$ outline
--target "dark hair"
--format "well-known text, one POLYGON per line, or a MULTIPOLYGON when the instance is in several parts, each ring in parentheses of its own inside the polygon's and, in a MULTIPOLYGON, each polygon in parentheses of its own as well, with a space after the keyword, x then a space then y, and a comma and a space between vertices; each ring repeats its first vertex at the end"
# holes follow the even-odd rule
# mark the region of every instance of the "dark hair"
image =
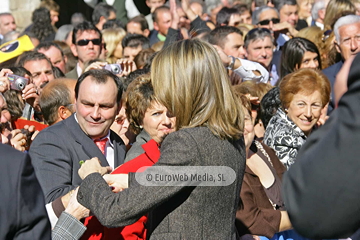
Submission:
POLYGON ((27 51, 29 52, 25 52, 19 56, 19 59, 17 61, 17 66, 23 67, 26 62, 31 61, 46 60, 52 67, 52 65, 49 59, 42 53, 41 53, 34 51, 27 51))
POLYGON ((153 49, 149 48, 145 49, 144 49, 139 52, 134 59, 134 61, 136 65, 137 69, 139 69, 143 68, 146 64, 148 60, 155 52, 153 49))
POLYGON ((227 36, 232 33, 236 33, 242 36, 243 36, 243 33, 238 28, 231 26, 219 26, 221 27, 217 27, 210 32, 209 35, 209 43, 211 44, 221 46, 219 47, 223 48, 227 40, 227 36))
POLYGON ((237 9, 233 8, 223 7, 218 13, 216 16, 216 26, 221 26, 222 24, 227 25, 229 24, 230 18, 233 15, 240 15, 239 11, 237 9))
POLYGON ((273 1, 275 9, 276 8, 280 13, 280 10, 284 7, 282 6, 288 5, 292 6, 297 5, 297 4, 296 0, 276 0, 274 1, 273 1))
POLYGON ((104 23, 103 28, 103 30, 111 28, 122 28, 124 29, 125 27, 123 23, 118 19, 111 19, 109 20, 108 20, 104 23))
POLYGON ((128 23, 132 22, 139 23, 141 27, 141 30, 144 31, 145 29, 149 29, 148 23, 144 15, 141 14, 129 20, 128 23))
POLYGON ((238 3, 239 4, 235 4, 232 8, 237 10, 241 16, 243 14, 247 11, 249 11, 251 13, 250 7, 246 4, 242 4, 238 3))
POLYGON ((260 118, 264 125, 265 130, 270 120, 275 114, 278 108, 281 107, 280 94, 280 92, 279 87, 274 87, 265 94, 260 102, 260 118))
POLYGON ((274 43, 274 39, 272 34, 271 33, 269 29, 263 28, 255 28, 251 30, 250 30, 245 37, 244 43, 244 47, 247 48, 251 42, 252 42, 259 39, 263 40, 267 37, 269 37, 270 38, 272 43, 274 43))
POLYGON ((107 20, 110 15, 111 11, 112 12, 116 13, 116 9, 113 7, 103 2, 100 3, 98 3, 95 7, 92 16, 92 21, 94 24, 98 24, 100 20, 100 19, 103 15, 107 20))
POLYGON ((52 83, 51 86, 45 86, 39 98, 39 102, 41 109, 45 122, 50 125, 54 124, 57 120, 57 111, 60 106, 64 106, 66 107, 73 103, 71 101, 72 92, 67 85, 62 79, 56 79, 56 84, 52 83), (45 89, 51 87, 50 91, 45 89))
POLYGON ((291 39, 284 44, 282 48, 280 77, 282 78, 286 76, 288 74, 293 72, 298 68, 299 68, 302 62, 304 54, 307 51, 315 53, 318 55, 319 69, 321 69, 321 63, 320 54, 318 49, 314 43, 307 39, 299 37, 296 37, 291 39))
POLYGON ((102 41, 102 35, 100 31, 95 25, 88 21, 84 21, 84 22, 77 24, 74 28, 72 34, 72 43, 75 44, 76 44, 76 37, 78 32, 83 33, 81 32, 88 31, 94 31, 99 34, 99 37, 102 41))
POLYGON ((55 79, 60 78, 64 78, 65 76, 65 75, 58 67, 52 66, 52 68, 53 74, 55 79))
POLYGON ((79 78, 76 84, 75 89, 75 98, 78 99, 78 95, 80 86, 84 79, 90 76, 92 80, 93 81, 100 84, 102 83, 106 83, 107 82, 109 78, 114 80, 118 90, 117 97, 117 102, 120 102, 122 97, 123 89, 123 84, 119 77, 107 70, 103 69, 91 69, 91 70, 84 72, 79 78))
POLYGON ((62 57, 64 57, 64 54, 62 49, 57 43, 48 41, 47 42, 43 42, 38 45, 34 50, 37 51, 41 49, 44 49, 46 51, 50 49, 52 47, 54 47, 58 49, 61 53, 62 57))
POLYGON ((50 35, 55 34, 54 28, 51 24, 50 12, 47 8, 41 7, 42 8, 35 9, 32 15, 32 20, 33 24, 31 28, 30 32, 32 32, 40 42, 46 40, 50 35))
POLYGON ((135 48, 139 47, 141 45, 143 50, 144 49, 150 48, 150 43, 148 38, 140 34, 128 34, 123 38, 122 43, 123 50, 126 47, 135 48))
POLYGON ((124 84, 124 91, 128 90, 127 89, 127 88, 131 82, 141 75, 142 75, 146 74, 150 72, 150 69, 148 68, 144 68, 142 69, 138 69, 132 72, 125 78, 123 82, 124 84))
POLYGON ((158 12, 162 11, 166 11, 170 12, 170 8, 164 5, 162 6, 157 7, 153 13, 152 12, 152 16, 153 22, 157 22, 158 20, 158 12))

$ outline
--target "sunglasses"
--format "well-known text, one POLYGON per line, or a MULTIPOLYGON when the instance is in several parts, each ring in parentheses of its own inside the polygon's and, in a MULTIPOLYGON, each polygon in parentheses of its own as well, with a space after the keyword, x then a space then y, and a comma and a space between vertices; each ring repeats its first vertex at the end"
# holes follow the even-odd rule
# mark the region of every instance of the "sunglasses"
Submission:
POLYGON ((271 18, 273 19, 268 19, 260 21, 258 24, 261 25, 267 25, 271 22, 274 24, 278 24, 280 21, 280 19, 276 18, 271 18))
POLYGON ((101 39, 82 39, 84 40, 79 40, 77 43, 78 46, 84 46, 88 45, 90 41, 94 44, 92 45, 101 45, 101 39))

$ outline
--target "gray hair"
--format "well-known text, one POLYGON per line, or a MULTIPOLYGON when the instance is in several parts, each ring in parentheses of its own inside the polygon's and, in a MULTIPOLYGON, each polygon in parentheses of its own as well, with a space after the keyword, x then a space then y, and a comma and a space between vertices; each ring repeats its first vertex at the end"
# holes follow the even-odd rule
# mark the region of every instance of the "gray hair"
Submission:
MULTIPOLYGON (((211 14, 211 11, 219 6, 219 5, 223 5, 221 1, 222 0, 207 0, 205 1, 206 7, 206 13, 211 14)), ((231 2, 233 1, 228 1, 231 2)))
POLYGON ((65 41, 68 36, 68 35, 73 29, 74 28, 73 25, 69 24, 65 24, 67 25, 62 25, 58 30, 56 33, 55 38, 55 40, 61 41, 65 41))
POLYGON ((345 25, 355 24, 356 23, 360 23, 360 16, 356 15, 347 15, 338 19, 335 24, 333 30, 334 28, 334 32, 335 36, 337 42, 340 43, 341 37, 339 33, 339 28, 345 25))
POLYGON ((254 24, 255 25, 259 23, 259 20, 260 14, 264 12, 265 11, 270 10, 274 10, 277 14, 279 18, 279 13, 277 9, 273 7, 266 6, 262 6, 258 8, 257 8, 252 15, 252 24, 254 24))
POLYGON ((278 0, 280 1, 275 1, 274 3, 275 7, 278 11, 279 13, 281 9, 286 5, 294 6, 296 5, 297 7, 297 3, 296 0, 278 0))
POLYGON ((321 0, 322 1, 317 1, 313 6, 311 12, 312 19, 315 21, 316 20, 319 18, 318 11, 324 9, 325 9, 326 5, 325 7, 325 1, 321 0))
POLYGON ((272 43, 274 43, 274 39, 273 35, 272 35, 270 30, 263 28, 255 28, 251 30, 250 30, 245 37, 244 43, 244 47, 247 48, 251 42, 253 42, 259 39, 263 40, 267 37, 269 37, 270 38, 272 43))

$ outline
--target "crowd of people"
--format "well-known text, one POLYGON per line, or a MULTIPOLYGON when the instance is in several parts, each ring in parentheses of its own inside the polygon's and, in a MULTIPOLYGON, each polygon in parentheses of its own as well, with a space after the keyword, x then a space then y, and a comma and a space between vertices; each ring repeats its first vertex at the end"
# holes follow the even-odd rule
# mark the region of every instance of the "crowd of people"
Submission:
POLYGON ((147 16, 141 14, 132 0, 84 1, 93 8, 92 18, 88 19, 80 12, 71 16, 71 23, 56 27, 62 9, 54 0, 43 0, 33 12, 30 25, 20 31, 11 12, 0 13, 0 166, 4 203, 0 209, 0 239, 243 239, 282 240, 289 239, 360 239, 359 222, 360 205, 357 200, 359 194, 357 131, 360 127, 357 105, 360 52, 360 0, 274 0, 270 1, 228 0, 144 0, 151 11, 147 16), (201 181, 196 184, 176 184, 169 180, 162 185, 146 186, 139 179, 137 173, 151 175, 161 167, 163 175, 172 176, 174 167, 178 170, 201 166, 204 170, 208 167, 229 167, 237 177, 227 185, 202 186, 201 181))

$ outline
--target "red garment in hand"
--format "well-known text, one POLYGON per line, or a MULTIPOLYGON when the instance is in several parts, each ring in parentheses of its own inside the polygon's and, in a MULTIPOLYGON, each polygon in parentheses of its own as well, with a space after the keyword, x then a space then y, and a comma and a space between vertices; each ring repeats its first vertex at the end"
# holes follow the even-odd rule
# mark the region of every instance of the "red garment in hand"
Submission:
MULTIPOLYGON (((84 224, 87 228, 87 229, 81 238, 83 240, 87 239, 92 240, 146 240, 146 233, 145 224, 147 220, 147 216, 142 216, 138 221, 133 224, 124 227, 114 228, 107 228, 102 226, 95 216, 90 217, 86 218, 84 224)), ((125 163, 114 170, 111 174, 118 174, 123 173, 136 172, 139 168, 147 166, 151 166, 157 162, 160 156, 160 152, 158 144, 153 140, 151 140, 141 146, 145 152, 137 157, 125 163)))

